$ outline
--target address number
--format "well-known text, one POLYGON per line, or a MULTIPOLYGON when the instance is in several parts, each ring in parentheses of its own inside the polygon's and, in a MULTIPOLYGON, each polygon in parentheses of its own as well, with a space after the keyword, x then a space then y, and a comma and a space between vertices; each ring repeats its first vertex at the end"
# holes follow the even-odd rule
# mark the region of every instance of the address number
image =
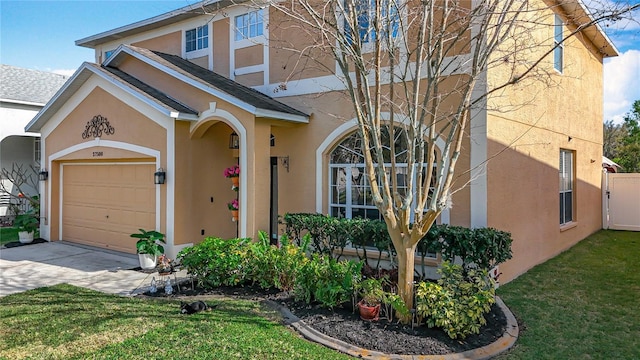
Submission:
POLYGON ((101 157, 103 156, 103 152, 101 151, 94 151, 93 153, 93 157, 101 157))

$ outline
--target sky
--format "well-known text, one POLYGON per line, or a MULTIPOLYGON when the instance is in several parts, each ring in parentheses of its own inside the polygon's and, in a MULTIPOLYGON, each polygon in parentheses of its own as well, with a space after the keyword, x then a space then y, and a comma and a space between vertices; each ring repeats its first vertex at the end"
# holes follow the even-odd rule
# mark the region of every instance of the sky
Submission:
MULTIPOLYGON (((42 1, 22 0, 0 0, 0 63, 7 65, 71 75, 85 61, 94 62, 94 53, 92 49, 76 46, 74 41, 138 21, 146 19, 197 2, 197 0, 140 0, 118 1, 102 0, 98 1, 80 0, 61 1, 57 0, 42 1)), ((604 60, 604 120, 611 119, 619 123, 625 114, 629 111, 634 100, 640 100, 640 23, 624 20, 604 28, 620 52, 620 56, 604 60)), ((640 20, 640 10, 634 14, 635 20, 640 20)))

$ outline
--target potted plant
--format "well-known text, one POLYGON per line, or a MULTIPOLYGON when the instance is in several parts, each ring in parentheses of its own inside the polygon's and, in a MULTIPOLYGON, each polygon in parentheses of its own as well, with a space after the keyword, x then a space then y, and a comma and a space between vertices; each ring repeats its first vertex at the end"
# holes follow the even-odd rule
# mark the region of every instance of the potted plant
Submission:
POLYGON ((240 169, 238 165, 234 165, 224 170, 224 176, 228 178, 231 178, 233 185, 232 184, 232 189, 237 191, 238 190, 240 169))
POLYGON ((355 288, 358 295, 361 299, 357 304, 361 318, 364 320, 375 321, 379 319, 380 307, 385 298, 386 294, 383 287, 384 278, 378 279, 372 278, 368 278, 356 284, 355 288))
POLYGON ((34 214, 32 210, 27 212, 16 216, 14 221, 14 225, 18 230, 19 241, 22 243, 30 243, 33 241, 34 233, 38 228, 38 220, 34 214))
POLYGON ((165 243, 164 239, 165 235, 156 231, 146 231, 143 229, 139 229, 140 233, 131 234, 130 236, 138 239, 136 246, 139 257, 140 267, 146 270, 154 269, 156 267, 157 257, 164 253, 164 247, 157 242, 165 243))
POLYGON ((232 221, 237 221, 238 217, 239 208, 239 204, 237 199, 233 199, 232 201, 227 204, 228 205, 228 209, 231 211, 232 215, 232 221))

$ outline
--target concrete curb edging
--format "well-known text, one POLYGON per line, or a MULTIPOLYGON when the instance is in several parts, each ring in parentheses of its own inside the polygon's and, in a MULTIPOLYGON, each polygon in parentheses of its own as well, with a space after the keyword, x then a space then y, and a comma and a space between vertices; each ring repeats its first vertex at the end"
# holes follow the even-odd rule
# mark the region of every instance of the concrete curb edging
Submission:
POLYGON ((516 342, 519 332, 518 324, 514 316, 508 308, 500 298, 496 295, 496 303, 505 315, 507 322, 505 333, 499 339, 492 343, 483 347, 466 351, 461 353, 457 353, 441 355, 409 355, 387 354, 376 351, 367 350, 328 336, 316 330, 297 317, 288 309, 268 299, 266 303, 270 306, 278 309, 283 316, 285 323, 293 328, 307 339, 343 353, 359 358, 378 360, 396 359, 401 360, 458 360, 465 359, 476 360, 489 359, 509 349, 516 342))

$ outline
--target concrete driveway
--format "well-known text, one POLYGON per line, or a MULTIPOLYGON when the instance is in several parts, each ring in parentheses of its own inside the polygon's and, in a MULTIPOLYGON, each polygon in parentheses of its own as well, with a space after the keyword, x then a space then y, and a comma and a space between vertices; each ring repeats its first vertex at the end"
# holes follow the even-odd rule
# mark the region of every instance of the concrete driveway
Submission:
POLYGON ((147 274, 129 269, 139 267, 139 263, 136 255, 125 254, 69 244, 64 242, 50 242, 46 243, 0 249, 0 297, 40 287, 66 283, 103 292, 128 296, 142 292, 156 274, 147 274))

